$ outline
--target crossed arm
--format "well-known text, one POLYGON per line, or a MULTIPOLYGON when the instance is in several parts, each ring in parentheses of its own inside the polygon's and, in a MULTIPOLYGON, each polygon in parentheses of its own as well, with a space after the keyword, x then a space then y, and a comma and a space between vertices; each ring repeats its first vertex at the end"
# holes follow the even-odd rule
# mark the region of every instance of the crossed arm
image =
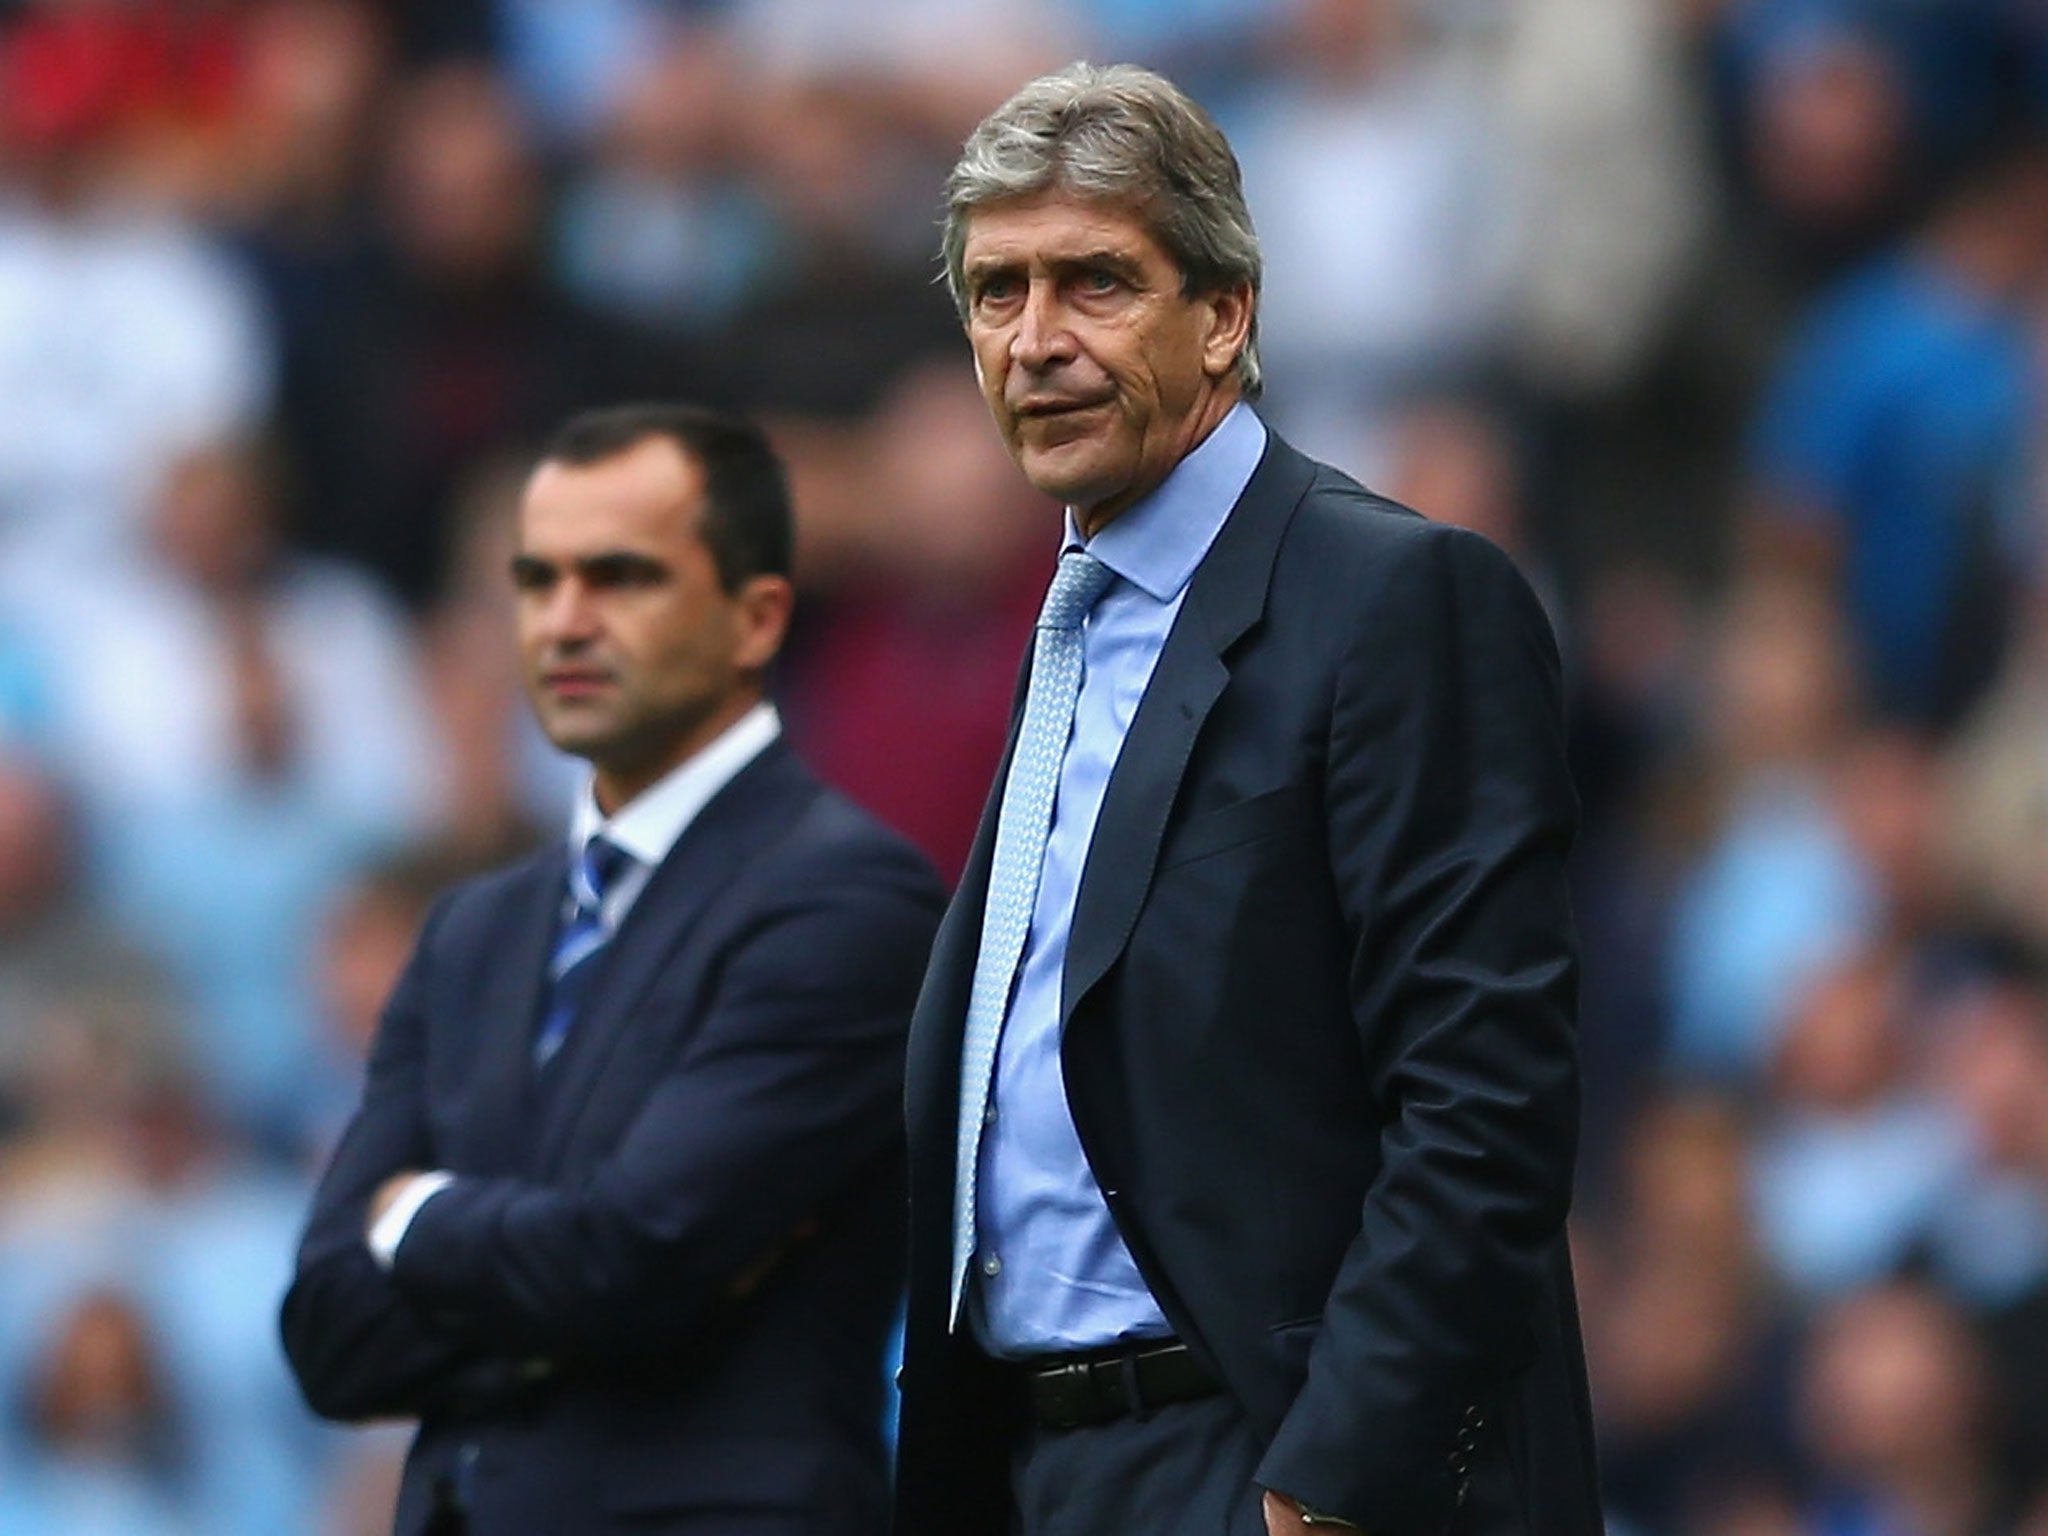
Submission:
POLYGON ((392 1000, 372 1058, 364 1103, 323 1181, 284 1313, 285 1344, 314 1407, 337 1418, 420 1412, 466 1393, 515 1391, 554 1364, 636 1363, 684 1344, 711 1314, 754 1284, 854 1180, 867 1176, 898 1134, 902 1037, 936 916, 936 894, 915 877, 878 879, 871 868, 864 877, 815 880, 760 915, 733 942, 706 1009, 606 1156, 575 1185, 462 1172, 417 1210, 387 1274, 364 1244, 377 1193, 399 1174, 442 1165, 425 1117, 425 1071, 432 927, 392 1000))

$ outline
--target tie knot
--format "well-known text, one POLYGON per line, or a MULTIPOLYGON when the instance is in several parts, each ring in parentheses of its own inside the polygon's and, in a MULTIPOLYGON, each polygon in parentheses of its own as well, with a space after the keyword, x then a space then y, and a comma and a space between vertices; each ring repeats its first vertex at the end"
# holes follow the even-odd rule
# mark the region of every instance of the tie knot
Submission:
POLYGON ((587 842, 577 866, 576 888, 573 894, 579 907, 593 911, 600 906, 610 885, 633 860, 625 850, 598 834, 587 842))
POLYGON ((1072 549, 1063 553, 1046 597, 1038 623, 1040 628, 1077 629, 1084 617, 1115 576, 1110 568, 1084 550, 1072 549))

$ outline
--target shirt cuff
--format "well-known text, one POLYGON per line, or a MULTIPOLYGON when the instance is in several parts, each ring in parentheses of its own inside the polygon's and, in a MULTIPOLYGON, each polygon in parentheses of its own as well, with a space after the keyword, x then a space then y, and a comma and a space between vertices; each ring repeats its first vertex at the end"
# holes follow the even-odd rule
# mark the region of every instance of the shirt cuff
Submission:
POLYGON ((431 1197, 455 1181, 455 1175, 444 1170, 420 1173, 406 1184, 368 1231, 365 1242, 378 1266, 387 1272, 393 1268, 398 1248, 418 1211, 431 1197))

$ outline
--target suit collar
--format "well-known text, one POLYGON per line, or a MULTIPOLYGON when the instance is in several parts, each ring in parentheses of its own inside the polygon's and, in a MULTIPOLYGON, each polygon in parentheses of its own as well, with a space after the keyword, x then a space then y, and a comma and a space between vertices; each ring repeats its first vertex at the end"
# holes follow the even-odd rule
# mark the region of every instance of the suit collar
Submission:
MULTIPOLYGON (((537 1097, 538 1123, 529 1126, 539 1168, 554 1166, 580 1124, 597 1117, 608 1096, 604 1085, 628 1079, 635 1092, 644 1088, 644 1074, 672 1049, 677 1031, 689 1021, 634 1018, 634 1012, 716 900, 754 860, 762 847, 789 830, 818 786, 787 745, 778 739, 765 748, 704 805, 680 836, 622 922, 592 980, 585 1009, 556 1059, 546 1068, 537 1097)), ((522 1060, 530 1061, 530 1034, 521 1041, 522 1060)))
POLYGON ((1177 467, 1155 491, 1083 542, 1070 509, 1066 519, 1067 547, 1080 547, 1159 603, 1170 603, 1184 590, 1257 468, 1268 432, 1250 407, 1240 402, 1177 467))
POLYGON ((697 752, 662 777, 607 819, 598 808, 591 783, 587 780, 574 805, 569 842, 572 857, 579 857, 591 837, 601 833, 648 869, 660 865, 705 805, 781 734, 780 718, 773 704, 761 701, 697 752))

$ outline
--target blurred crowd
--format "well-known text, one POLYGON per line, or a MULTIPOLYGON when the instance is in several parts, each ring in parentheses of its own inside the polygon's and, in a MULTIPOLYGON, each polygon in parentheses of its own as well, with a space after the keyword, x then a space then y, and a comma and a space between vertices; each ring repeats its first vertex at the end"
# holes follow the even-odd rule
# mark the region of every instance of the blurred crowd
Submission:
POLYGON ((803 612, 778 688, 789 729, 820 768, 958 872, 1001 743, 1018 658, 1056 549, 1057 519, 1009 466, 986 419, 934 262, 938 184, 967 127, 1025 77, 1077 57, 1149 62, 1194 89, 1238 145, 1268 264, 1261 325, 1271 425, 1374 487, 1501 542, 1544 593, 1565 649, 1585 831, 1578 862, 1586 1106, 1577 1250, 1611 1510, 1619 1536, 2048 1536, 2048 458, 2048 10, 2027 0, 213 0, 209 0, 0 0, 0 1536, 351 1536, 386 1528, 395 1437, 316 1427, 283 1373, 272 1322, 312 1175, 346 1111, 380 1003, 436 890, 561 828, 575 776, 526 723, 508 635, 508 512, 534 438, 580 405, 674 395, 758 412, 793 466, 803 612))

